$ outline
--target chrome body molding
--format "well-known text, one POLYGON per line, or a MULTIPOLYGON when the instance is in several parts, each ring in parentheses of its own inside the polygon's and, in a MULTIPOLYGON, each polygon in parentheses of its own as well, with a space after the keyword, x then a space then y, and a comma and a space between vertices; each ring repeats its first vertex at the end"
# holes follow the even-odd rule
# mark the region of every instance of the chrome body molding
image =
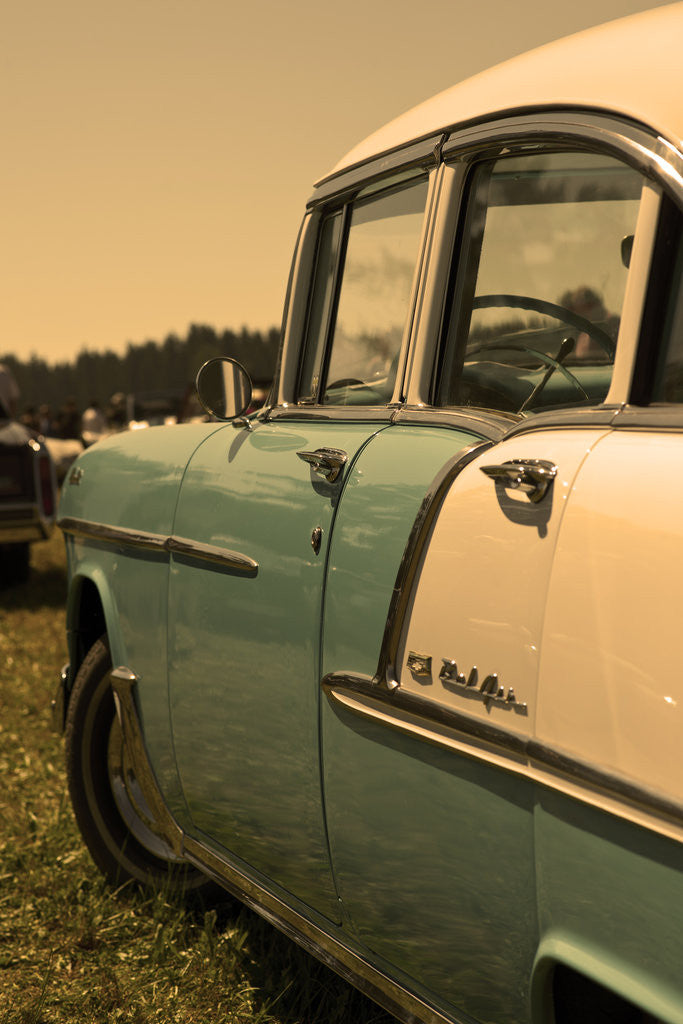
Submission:
POLYGON ((458 1024, 457 1018, 450 1015, 446 1017, 415 994, 386 975, 350 945, 340 933, 333 934, 334 925, 327 929, 311 917, 287 903, 230 860, 227 854, 218 852, 185 833, 167 808, 149 760, 137 708, 135 693, 138 680, 131 670, 122 666, 113 670, 110 675, 117 713, 130 760, 145 801, 155 820, 150 823, 156 832, 171 848, 174 854, 193 864, 317 958, 406 1024, 458 1024))
POLYGON ((259 570, 258 562, 243 554, 216 546, 198 543, 188 539, 174 536, 166 536, 72 518, 66 517, 58 521, 58 526, 65 533, 91 540, 144 550, 168 553, 218 565, 240 575, 255 576, 259 570))
POLYGON ((375 720, 394 730, 418 740, 458 752, 470 759, 488 763, 547 788, 570 794, 577 799, 660 833, 683 841, 683 805, 647 788, 583 762, 559 750, 500 726, 494 726, 444 705, 433 699, 408 691, 397 685, 389 689, 376 678, 340 672, 328 674, 322 681, 322 687, 331 702, 362 717, 375 720))

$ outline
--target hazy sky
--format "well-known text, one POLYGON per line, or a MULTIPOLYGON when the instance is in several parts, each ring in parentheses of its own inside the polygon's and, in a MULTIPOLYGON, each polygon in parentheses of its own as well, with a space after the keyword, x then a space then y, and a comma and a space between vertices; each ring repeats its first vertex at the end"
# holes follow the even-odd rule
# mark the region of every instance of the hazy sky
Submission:
POLYGON ((491 64, 578 29, 659 4, 650 0, 515 0, 345 0, 333 5, 320 0, 294 0, 289 5, 250 0, 125 0, 24 0, 3 8, 0 74, 0 103, 3 152, 0 187, 4 201, 0 307, 0 352, 56 360, 73 358, 81 349, 122 351, 127 344, 184 332, 192 321, 227 328, 278 326, 293 243, 312 183, 360 139, 412 105, 491 64))

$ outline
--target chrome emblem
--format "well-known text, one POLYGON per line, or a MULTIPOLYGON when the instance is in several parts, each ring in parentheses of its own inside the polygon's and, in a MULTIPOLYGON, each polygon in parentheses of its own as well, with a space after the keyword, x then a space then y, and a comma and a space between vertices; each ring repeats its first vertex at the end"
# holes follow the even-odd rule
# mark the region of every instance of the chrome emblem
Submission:
POLYGON ((431 665, 432 661, 431 656, 419 654, 411 651, 408 656, 408 667, 414 678, 421 680, 424 679, 431 681, 431 665))
MULTIPOLYGON (((492 705, 502 707, 521 715, 527 715, 528 708, 526 703, 517 700, 512 686, 507 688, 500 683, 497 673, 489 673, 480 683, 478 669, 474 665, 467 676, 458 670, 457 664, 453 659, 442 658, 442 666, 438 677, 442 686, 450 692, 467 698, 481 701, 488 710, 492 705)), ((408 656, 407 666, 414 679, 424 685, 432 684, 432 659, 430 655, 419 654, 411 651, 408 656)))
POLYGON ((456 662, 451 659, 444 658, 439 677, 444 687, 455 693, 463 692, 468 696, 481 700, 487 707, 491 704, 501 705, 513 709, 520 714, 527 715, 527 704, 518 701, 512 687, 508 687, 507 692, 504 686, 500 684, 497 673, 488 674, 478 686, 478 671, 476 666, 472 667, 467 677, 459 671, 456 662))
POLYGON ((69 475, 69 481, 70 485, 80 485, 83 475, 84 470, 80 467, 74 467, 71 471, 69 475))

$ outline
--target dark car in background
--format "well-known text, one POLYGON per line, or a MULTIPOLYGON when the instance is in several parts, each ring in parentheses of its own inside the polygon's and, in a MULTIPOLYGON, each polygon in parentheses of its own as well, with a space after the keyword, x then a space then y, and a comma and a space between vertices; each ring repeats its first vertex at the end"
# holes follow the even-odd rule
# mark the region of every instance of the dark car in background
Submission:
POLYGON ((56 480, 53 462, 43 439, 21 424, 9 419, 0 419, 0 586, 22 581, 28 577, 30 558, 30 543, 48 538, 53 528, 56 509, 56 480))

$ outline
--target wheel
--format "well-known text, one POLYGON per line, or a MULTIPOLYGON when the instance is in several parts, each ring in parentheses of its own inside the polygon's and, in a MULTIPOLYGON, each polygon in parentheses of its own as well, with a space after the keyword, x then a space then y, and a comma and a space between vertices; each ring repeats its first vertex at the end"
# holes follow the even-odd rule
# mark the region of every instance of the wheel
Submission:
POLYGON ((65 734, 67 781, 77 823, 94 862, 111 883, 118 886, 128 882, 177 894, 215 894, 215 886, 195 868, 176 856, 164 840, 157 836, 148 823, 151 817, 128 759, 108 677, 112 664, 106 637, 102 637, 91 647, 78 672, 69 702, 65 734))

